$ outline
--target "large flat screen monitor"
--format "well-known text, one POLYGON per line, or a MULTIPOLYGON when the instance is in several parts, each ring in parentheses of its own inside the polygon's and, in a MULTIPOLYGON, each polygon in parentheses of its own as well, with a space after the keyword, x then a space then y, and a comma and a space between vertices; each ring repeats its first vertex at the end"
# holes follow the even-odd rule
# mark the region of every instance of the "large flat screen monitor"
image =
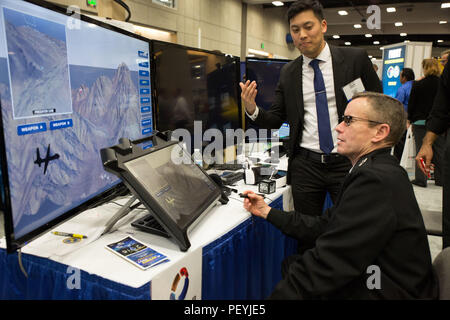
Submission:
POLYGON ((226 135, 226 129, 237 129, 242 128, 241 103, 239 83, 240 79, 240 59, 222 53, 192 48, 166 42, 154 41, 152 45, 152 50, 154 69, 154 78, 156 121, 155 128, 160 131, 173 130, 181 128, 187 129, 190 133, 194 133, 194 121, 201 121, 202 133, 211 128, 217 129, 226 135))
POLYGON ((145 39, 81 16, 81 21, 74 16, 68 17, 62 9, 41 1, 0 0, 0 79, 1 127, 0 146, 3 182, 5 187, 5 223, 8 251, 13 251, 39 235, 82 210, 119 185, 120 181, 117 177, 104 171, 99 153, 100 149, 116 143, 121 136, 136 140, 152 133, 153 129, 149 45, 145 39))
POLYGON ((132 192, 147 208, 153 217, 167 232, 179 246, 182 251, 186 251, 190 246, 188 231, 198 222, 202 215, 207 213, 216 203, 221 196, 221 189, 193 160, 190 154, 177 142, 172 141, 161 145, 157 145, 152 148, 145 150, 131 143, 129 148, 119 150, 114 146, 101 151, 105 169, 114 173, 122 179, 132 192))
MULTIPOLYGON (((247 57, 246 60, 246 79, 252 81, 256 81, 258 93, 255 99, 257 106, 268 111, 274 102, 275 92, 278 83, 281 70, 282 67, 292 60, 278 59, 270 59, 247 57)), ((280 127, 280 129, 272 132, 268 130, 262 134, 257 136, 259 140, 266 139, 289 139, 289 126, 287 122, 280 127)), ((246 130, 253 129, 259 133, 260 128, 249 119, 246 116, 246 130)))

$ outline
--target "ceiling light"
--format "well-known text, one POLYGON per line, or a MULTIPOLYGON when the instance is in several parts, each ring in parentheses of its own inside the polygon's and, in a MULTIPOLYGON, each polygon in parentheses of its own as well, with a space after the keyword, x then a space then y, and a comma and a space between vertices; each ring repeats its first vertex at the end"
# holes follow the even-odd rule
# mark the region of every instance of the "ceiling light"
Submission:
POLYGON ((438 43, 443 43, 445 41, 443 40, 437 40, 438 43))
POLYGON ((409 43, 411 41, 409 40, 405 40, 404 43, 409 43))
POLYGON ((373 43, 374 45, 378 45, 381 43, 378 41, 374 41, 373 43))
POLYGON ((264 56, 268 57, 269 55, 270 54, 264 51, 253 49, 249 48, 248 51, 248 53, 253 54, 264 56))
POLYGON ((381 47, 378 49, 383 50, 384 50, 384 47, 381 47))
POLYGON ((441 6, 441 8, 450 8, 450 2, 445 2, 447 3, 442 3, 441 6))
POLYGON ((340 10, 339 12, 338 10, 338 14, 342 16, 348 15, 348 12, 344 10, 340 10))
POLYGON ((354 28, 357 29, 361 28, 362 27, 361 24, 354 24, 354 28))
POLYGON ((395 22, 395 25, 396 27, 403 26, 403 23, 401 22, 395 22))
POLYGON ((275 6, 282 6, 285 4, 283 2, 279 1, 272 1, 272 4, 275 6))
POLYGON ((370 59, 374 57, 370 55, 368 56, 370 59))
POLYGON ((404 37, 407 36, 407 33, 400 33, 400 36, 404 37))
POLYGON ((368 38, 372 37, 372 34, 365 34, 365 37, 368 38))
POLYGON ((351 46, 351 42, 345 42, 345 45, 349 46, 350 44, 351 46))
POLYGON ((333 35, 334 40, 335 39, 339 39, 341 37, 338 35, 333 35))
POLYGON ((386 11, 390 13, 395 12, 396 12, 396 8, 394 7, 389 7, 385 9, 387 10, 386 11))
POLYGON ((447 21, 439 21, 439 24, 447 24, 447 21))

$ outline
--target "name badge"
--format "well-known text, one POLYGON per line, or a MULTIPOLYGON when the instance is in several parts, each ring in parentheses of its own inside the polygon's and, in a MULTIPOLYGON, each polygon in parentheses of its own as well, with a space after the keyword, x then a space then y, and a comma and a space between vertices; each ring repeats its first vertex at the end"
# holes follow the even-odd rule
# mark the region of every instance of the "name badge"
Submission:
POLYGON ((365 91, 364 85, 363 84, 361 78, 358 78, 356 79, 345 86, 343 88, 344 93, 347 99, 347 101, 350 101, 355 94, 360 93, 365 91))

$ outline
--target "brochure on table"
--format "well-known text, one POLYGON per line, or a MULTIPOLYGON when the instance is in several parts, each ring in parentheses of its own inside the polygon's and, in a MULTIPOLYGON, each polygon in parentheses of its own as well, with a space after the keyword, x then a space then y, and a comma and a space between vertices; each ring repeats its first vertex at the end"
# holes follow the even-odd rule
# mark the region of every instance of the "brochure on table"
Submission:
POLYGON ((170 260, 166 256, 158 252, 151 248, 147 245, 137 240, 130 236, 128 236, 118 241, 111 243, 105 246, 109 250, 138 268, 145 270, 153 266, 155 266, 161 263, 167 262, 170 260))

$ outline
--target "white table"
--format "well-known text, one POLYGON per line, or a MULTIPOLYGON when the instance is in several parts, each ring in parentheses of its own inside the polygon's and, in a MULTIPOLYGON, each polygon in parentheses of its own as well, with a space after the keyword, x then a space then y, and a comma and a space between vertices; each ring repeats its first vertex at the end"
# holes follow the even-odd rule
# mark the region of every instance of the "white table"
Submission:
MULTIPOLYGON (((251 232, 255 220, 243 208, 243 200, 237 194, 233 193, 228 204, 215 206, 198 224, 189 235, 191 246, 187 252, 181 252, 175 242, 168 239, 140 231, 130 226, 131 222, 147 214, 146 209, 137 209, 119 221, 117 230, 102 236, 100 235, 106 222, 121 207, 114 203, 109 203, 97 208, 85 211, 54 229, 60 231, 85 234, 89 237, 76 244, 62 244, 62 237, 48 233, 30 243, 22 249, 24 266, 29 274, 28 282, 34 279, 41 282, 39 273, 55 270, 57 281, 47 284, 51 286, 60 286, 58 295, 54 296, 52 289, 46 290, 40 297, 50 299, 61 297, 65 299, 114 298, 154 298, 163 299, 170 296, 163 290, 170 292, 170 285, 180 265, 190 262, 189 290, 194 291, 191 295, 199 299, 202 294, 201 290, 206 287, 203 278, 206 270, 215 277, 216 266, 202 265, 206 254, 203 249, 218 240, 227 241, 233 237, 233 232, 251 232), (170 261, 156 266, 144 271, 134 266, 105 248, 107 244, 120 240, 129 234, 137 239, 169 257, 170 261), (95 291, 105 289, 107 293, 94 297, 90 294, 83 293, 83 284, 95 291), (124 292, 124 296, 107 295, 109 291, 124 292), (71 290, 66 295, 62 290, 71 290), (74 289, 77 285, 82 287, 74 289)), ((254 254, 252 247, 241 248, 251 239, 254 248, 259 242, 269 249, 271 244, 264 241, 277 242, 262 238, 257 240, 254 235, 249 235, 247 239, 240 240, 237 264, 249 254, 254 254)), ((267 197, 267 202, 277 199, 279 204, 281 200, 285 209, 293 208, 290 187, 283 187, 267 197)), ((1 249, 0 262, 16 277, 21 277, 17 264, 15 255, 7 255, 1 249)), ((206 298, 225 297, 216 291, 222 288, 210 288, 202 293, 207 294, 206 298)), ((240 182, 236 187, 239 191, 250 190, 257 192, 257 186, 247 186, 240 182)), ((5 299, 8 284, 15 286, 9 280, 0 278, 0 285, 4 287, 2 291, 5 299)), ((35 298, 34 292, 22 292, 17 298, 35 298)), ((271 228, 270 224, 258 218, 257 224, 264 228, 271 228)), ((219 280, 223 282, 232 281, 229 275, 223 274, 219 280)), ((128 197, 115 201, 121 204, 125 203, 128 197)), ((266 255, 265 249, 259 248, 261 257, 266 255)), ((284 245, 281 236, 277 234, 277 241, 284 245)), ((6 247, 4 239, 0 241, 0 248, 6 247)), ((235 293, 229 293, 225 298, 233 298, 235 293)), ((270 234, 277 231, 257 231, 270 234)), ((249 294, 248 298, 255 298, 255 293, 249 294)), ((273 261, 275 267, 282 261, 273 261)), ((285 255, 281 253, 279 260, 285 255)), ((266 266, 268 272, 273 272, 266 266)), ((267 290, 260 298, 267 294, 267 290)))

